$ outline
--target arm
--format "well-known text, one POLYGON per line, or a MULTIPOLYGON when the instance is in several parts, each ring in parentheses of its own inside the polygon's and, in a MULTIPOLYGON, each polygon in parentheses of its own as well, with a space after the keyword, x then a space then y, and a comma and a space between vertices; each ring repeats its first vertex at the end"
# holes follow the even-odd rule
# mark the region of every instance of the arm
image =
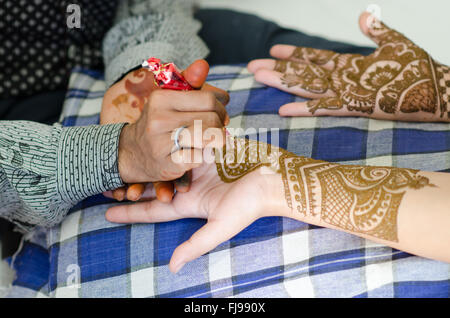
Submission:
POLYGON ((34 225, 52 226, 60 222, 72 206, 86 197, 116 188, 122 184, 117 165, 119 135, 124 124, 109 125, 100 127, 96 126, 63 128, 58 123, 52 126, 22 121, 1 121, 0 126, 0 216, 17 224, 23 231, 30 230, 34 225))
MULTIPOLYGON (((224 108, 217 100, 213 92, 201 91, 180 92, 159 90, 153 93, 141 115, 135 123, 127 125, 123 123, 64 128, 59 123, 51 126, 21 121, 0 121, 0 216, 9 219, 26 231, 35 225, 52 226, 59 223, 72 206, 87 197, 121 187, 124 183, 141 183, 177 179, 200 163, 171 162, 169 156, 190 157, 196 152, 201 152, 207 144, 197 145, 196 149, 189 149, 193 141, 189 138, 180 138, 180 145, 187 148, 173 152, 172 130, 192 121, 192 112, 178 117, 177 120, 166 120, 187 109, 198 112, 195 117, 203 121, 203 129, 213 129, 222 137, 217 141, 224 140, 222 126, 227 114, 224 108)), ((185 130, 194 132, 194 127, 190 126, 185 130)))
POLYGON ((108 87, 130 71, 141 65, 142 62, 151 56, 157 57, 166 62, 174 62, 179 68, 183 69, 196 60, 206 57, 209 51, 203 41, 198 37, 197 33, 201 27, 200 23, 193 18, 193 0, 145 0, 131 1, 125 0, 120 3, 117 13, 115 24, 105 37, 103 43, 103 57, 105 65, 105 80, 108 87))
POLYGON ((443 173, 420 172, 415 170, 387 167, 346 166, 297 156, 282 149, 261 143, 229 138, 223 152, 216 152, 216 164, 206 164, 194 171, 192 189, 187 193, 177 194, 170 205, 154 202, 112 208, 107 211, 106 218, 114 222, 160 222, 189 217, 207 218, 209 222, 175 250, 170 263, 171 270, 176 272, 186 263, 213 249, 218 245, 234 236, 258 218, 270 216, 282 216, 317 225, 343 231, 424 257, 450 262, 449 246, 450 242, 450 218, 449 207, 450 175, 443 173))
MULTIPOLYGON (((270 207, 270 215, 274 215, 288 217, 312 224, 344 231, 418 255, 450 262, 448 247, 450 243, 450 200, 447 194, 450 190, 450 175, 445 173, 420 172, 416 170, 387 167, 351 166, 326 162, 298 156, 279 148, 273 148, 268 156, 260 155, 261 165, 273 162, 271 156, 278 158, 278 164, 270 166, 277 172, 260 176, 262 186, 266 187, 265 196, 270 207)), ((241 163, 242 171, 229 169, 234 166, 223 163, 217 165, 220 178, 226 182, 231 182, 251 171, 241 163)))
POLYGON ((348 166, 313 160, 286 153, 282 162, 281 174, 270 175, 270 184, 274 185, 271 200, 276 203, 276 215, 287 217, 320 226, 344 231, 403 251, 433 259, 450 262, 448 247, 450 243, 450 215, 449 211, 450 201, 448 194, 450 190, 450 175, 446 173, 435 173, 388 167, 348 166))

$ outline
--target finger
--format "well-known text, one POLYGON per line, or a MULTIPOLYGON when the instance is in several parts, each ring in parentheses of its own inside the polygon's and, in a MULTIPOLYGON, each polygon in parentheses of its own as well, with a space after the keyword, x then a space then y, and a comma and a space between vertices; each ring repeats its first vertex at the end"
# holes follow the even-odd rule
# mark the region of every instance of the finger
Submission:
POLYGON ((320 68, 317 66, 312 70, 307 70, 308 74, 307 76, 300 73, 299 75, 289 74, 285 74, 275 71, 263 69, 258 70, 255 74, 255 80, 264 84, 301 97, 308 98, 318 98, 335 96, 335 93, 331 90, 329 81, 325 74, 320 72, 320 68))
POLYGON ((341 117, 345 116, 352 117, 368 117, 381 120, 388 120, 426 122, 433 121, 433 118, 427 118, 418 113, 401 116, 394 114, 389 114, 378 109, 376 109, 372 112, 372 106, 367 106, 366 111, 361 111, 361 105, 354 109, 351 106, 347 105, 342 106, 342 104, 338 98, 323 98, 321 99, 313 100, 306 102, 289 103, 280 107, 279 112, 280 116, 287 117, 299 117, 322 116, 328 116, 341 117))
POLYGON ((208 90, 188 91, 159 90, 158 90, 152 94, 155 104, 168 109, 181 112, 203 112, 214 111, 220 114, 226 114, 225 107, 217 100, 215 94, 208 90))
POLYGON ((158 105, 165 105, 166 109, 178 112, 216 112, 221 119, 222 123, 225 123, 228 116, 224 105, 217 100, 214 94, 209 90, 182 92, 177 92, 168 90, 164 91, 160 90, 155 98, 158 99, 154 102, 158 105))
POLYGON ((171 203, 164 203, 157 200, 152 201, 123 205, 112 207, 107 210, 105 216, 109 222, 118 223, 153 223, 166 222, 179 219, 187 216, 183 216, 177 213, 171 203))
POLYGON ((201 122, 202 126, 208 127, 212 127, 223 128, 225 119, 221 117, 218 113, 210 111, 211 112, 184 112, 181 114, 175 113, 174 116, 179 115, 176 119, 177 124, 179 127, 184 126, 189 126, 193 125, 197 121, 201 122))
POLYGON ((295 62, 300 62, 308 64, 315 64, 320 66, 328 70, 333 70, 335 67, 335 59, 340 55, 334 51, 319 49, 304 47, 297 47, 290 45, 276 45, 271 48, 270 53, 274 58, 295 62))
POLYGON ((400 42, 409 43, 413 44, 409 39, 402 34, 392 29, 387 26, 373 15, 369 12, 363 12, 360 16, 359 23, 361 31, 368 37, 373 41, 380 46, 389 43, 396 43, 400 42))
POLYGON ((156 199, 156 191, 152 183, 148 183, 145 185, 145 189, 140 199, 140 201, 147 201, 156 199))
POLYGON ((126 195, 127 199, 131 201, 138 201, 142 196, 145 190, 145 184, 143 183, 137 183, 135 184, 129 184, 128 187, 126 195))
MULTIPOLYGON (((195 148, 199 149, 208 148, 222 148, 225 144, 226 139, 226 135, 223 127, 218 119, 210 118, 207 117, 205 120, 199 119, 195 120, 193 124, 182 130, 178 137, 178 143, 181 148, 195 148)), ((171 139, 174 144, 176 135, 176 130, 171 134, 171 139)))
POLYGON ((249 71, 249 72, 254 74, 255 73, 259 70, 262 69, 275 70, 276 60, 272 59, 256 59, 247 64, 247 68, 249 71))
POLYGON ((206 61, 202 59, 203 60, 197 60, 190 65, 186 70, 182 72, 182 74, 186 80, 192 87, 196 89, 200 89, 204 84, 208 75, 209 71, 209 65, 206 61))
POLYGON ((192 171, 187 171, 183 176, 175 180, 174 181, 174 185, 177 191, 183 193, 185 193, 189 191, 190 189, 192 177, 192 171))
POLYGON ((184 71, 182 73, 188 83, 195 89, 200 89, 212 92, 216 97, 223 105, 227 105, 229 101, 229 94, 225 91, 219 88, 210 85, 205 83, 209 72, 209 64, 204 60, 198 60, 193 63, 184 71))
POLYGON ((229 103, 230 97, 227 91, 221 89, 211 85, 205 83, 202 88, 202 90, 208 91, 214 94, 217 100, 224 106, 225 106, 229 103))
POLYGON ((199 167, 203 162, 203 150, 201 149, 189 148, 191 149, 181 149, 172 153, 168 157, 168 165, 167 170, 171 171, 171 175, 175 175, 175 177, 170 177, 170 181, 179 178, 186 172, 195 168, 199 167))
MULTIPOLYGON (((127 192, 127 199, 131 201, 146 201, 153 200, 157 197, 156 196, 155 190, 152 183, 146 183, 144 184, 143 185, 143 190, 141 194, 138 198, 134 199, 133 198, 133 194, 131 194, 131 198, 128 197, 128 193, 130 190, 130 186, 134 186, 134 183, 133 185, 129 185, 127 192)), ((140 190, 137 191, 141 192, 140 190)))
POLYGON ((102 193, 105 197, 110 199, 114 199, 113 195, 113 191, 106 191, 102 193))
POLYGON ((170 203, 172 200, 174 193, 174 186, 172 181, 162 181, 158 182, 154 182, 153 185, 155 189, 156 195, 157 200, 164 203, 170 203))
POLYGON ((331 98, 324 98, 303 102, 290 103, 282 106, 279 110, 280 116, 287 117, 299 117, 322 116, 353 116, 366 117, 370 115, 363 113, 357 114, 348 110, 348 109, 343 107, 342 103, 336 96, 331 98))
POLYGON ((244 221, 244 222, 239 218, 234 217, 227 220, 227 222, 223 221, 210 221, 191 236, 191 238, 176 248, 169 263, 169 268, 171 272, 176 273, 187 263, 201 256, 217 247, 220 244, 230 239, 246 227, 248 223, 244 221))
POLYGON ((118 201, 123 201, 125 199, 126 195, 126 187, 122 187, 112 191, 112 197, 118 201))

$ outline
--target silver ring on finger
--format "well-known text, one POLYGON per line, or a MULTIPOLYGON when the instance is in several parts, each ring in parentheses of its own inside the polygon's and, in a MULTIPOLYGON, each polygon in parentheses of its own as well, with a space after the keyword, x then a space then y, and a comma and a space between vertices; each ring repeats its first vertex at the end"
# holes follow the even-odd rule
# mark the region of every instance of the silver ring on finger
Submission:
POLYGON ((182 148, 179 143, 179 139, 181 132, 188 126, 182 126, 178 128, 177 128, 175 132, 174 139, 174 150, 171 152, 175 152, 181 149, 182 148))

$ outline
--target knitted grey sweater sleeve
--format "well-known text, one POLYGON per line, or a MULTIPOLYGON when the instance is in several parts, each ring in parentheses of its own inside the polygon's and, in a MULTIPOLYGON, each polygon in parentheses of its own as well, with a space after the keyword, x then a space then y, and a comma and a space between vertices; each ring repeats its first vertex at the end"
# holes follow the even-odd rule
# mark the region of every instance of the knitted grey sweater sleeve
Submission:
POLYGON ((115 24, 105 37, 103 43, 103 55, 105 67, 105 80, 108 87, 125 74, 142 63, 142 61, 150 57, 156 57, 166 62, 174 62, 179 68, 184 69, 195 60, 207 57, 209 50, 197 34, 201 27, 201 23, 193 19, 193 0, 122 0, 118 8, 115 24))
POLYGON ((31 122, 19 121, 0 121, 0 216, 9 220, 17 225, 22 231, 28 231, 36 225, 49 227, 55 225, 61 221, 72 206, 87 197, 120 187, 123 183, 120 177, 117 164, 119 136, 124 124, 115 124, 99 126, 73 127, 63 128, 59 123, 51 126, 31 122))

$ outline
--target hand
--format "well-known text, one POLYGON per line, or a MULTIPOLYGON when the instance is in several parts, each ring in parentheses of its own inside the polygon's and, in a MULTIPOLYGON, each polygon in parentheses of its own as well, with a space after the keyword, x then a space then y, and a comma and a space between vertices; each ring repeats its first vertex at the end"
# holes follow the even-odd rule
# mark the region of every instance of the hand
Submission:
MULTIPOLYGON (((136 122, 141 116, 143 109, 151 94, 155 90, 160 89, 154 84, 153 75, 145 69, 141 69, 128 73, 124 78, 107 90, 104 97, 100 119, 101 124, 124 122, 136 122)), ((189 173, 180 178, 173 181, 161 181, 150 184, 141 183, 137 184, 131 184, 126 187, 104 193, 108 197, 113 197, 121 202, 126 198, 133 201, 152 198, 156 195, 157 199, 168 202, 172 199, 174 187, 179 191, 186 192, 189 188, 189 173)), ((205 83, 209 68, 208 64, 203 59, 195 62, 182 73, 186 79, 194 88, 210 91, 214 93, 217 99, 224 105, 228 104, 229 97, 226 92, 205 83)))
POLYGON ((263 59, 250 62, 247 68, 254 74, 257 81, 299 96, 313 99, 307 102, 286 104, 279 109, 280 116, 361 116, 387 120, 445 122, 450 121, 449 115, 450 107, 449 97, 450 93, 450 68, 434 61, 429 54, 401 34, 389 28, 366 12, 360 16, 360 27, 363 33, 373 40, 379 47, 374 53, 366 57, 358 54, 339 54, 331 51, 285 45, 276 45, 271 50, 271 55, 280 60, 263 59))
POLYGON ((216 98, 213 93, 205 91, 195 91, 183 92, 167 90, 155 90, 151 95, 147 104, 137 122, 124 127, 120 136, 118 165, 121 178, 127 183, 136 183, 173 180, 179 178, 186 172, 200 165, 203 157, 203 149, 209 147, 222 147, 225 140, 224 125, 227 115, 224 107, 216 98), (174 150, 173 133, 178 127, 186 126, 179 138, 180 149, 174 150), (200 121, 200 125, 195 126, 194 120, 200 121), (208 134, 211 138, 207 139, 208 134))
POLYGON ((183 265, 210 251, 223 242, 230 239, 256 220, 265 216, 270 216, 266 212, 278 212, 281 208, 271 208, 271 203, 277 204, 284 201, 282 190, 283 186, 280 174, 263 174, 260 170, 270 168, 262 167, 253 171, 232 183, 224 183, 219 176, 215 163, 210 164, 206 163, 192 171, 192 183, 190 191, 186 193, 177 193, 171 203, 163 203, 158 200, 113 207, 106 212, 107 221, 119 223, 150 223, 165 222, 185 218, 200 218, 207 219, 207 223, 188 240, 176 248, 169 263, 169 269, 174 273, 179 271, 183 265), (275 199, 276 192, 280 197, 275 199))

